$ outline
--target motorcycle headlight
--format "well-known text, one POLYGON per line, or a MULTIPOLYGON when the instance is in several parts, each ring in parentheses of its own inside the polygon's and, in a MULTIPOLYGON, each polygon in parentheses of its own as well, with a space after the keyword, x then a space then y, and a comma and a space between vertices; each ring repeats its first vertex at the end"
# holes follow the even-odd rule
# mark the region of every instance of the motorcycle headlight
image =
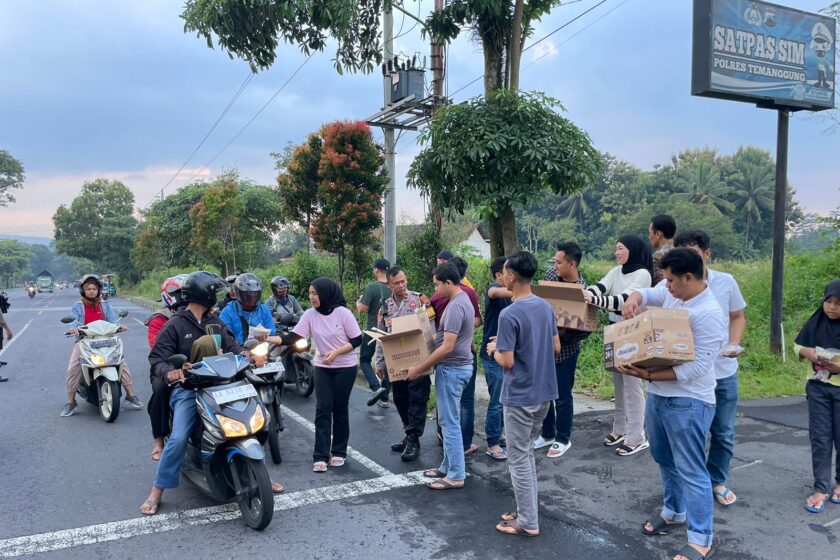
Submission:
POLYGON ((306 339, 302 338, 300 339, 294 344, 295 348, 302 351, 307 349, 309 345, 309 343, 306 339))
POLYGON ((269 345, 264 342, 259 344, 252 349, 251 350, 251 355, 259 357, 266 357, 269 351, 269 345))
POLYGON ((254 414, 250 419, 250 423, 251 433, 255 433, 260 430, 264 426, 265 422, 265 417, 262 411, 262 407, 258 405, 254 414))
POLYGON ((217 418, 224 432, 225 436, 229 438, 234 437, 243 437, 249 434, 248 433, 246 426, 241 422, 222 415, 217 415, 217 418))
POLYGON ((91 357, 91 361, 94 366, 101 367, 106 365, 107 361, 105 357, 98 354, 92 354, 91 357))

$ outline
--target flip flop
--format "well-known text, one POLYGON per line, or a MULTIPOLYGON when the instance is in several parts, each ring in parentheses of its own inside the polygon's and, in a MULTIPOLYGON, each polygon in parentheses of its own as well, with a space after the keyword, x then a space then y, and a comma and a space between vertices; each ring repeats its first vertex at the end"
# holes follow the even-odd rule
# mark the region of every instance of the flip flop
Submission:
POLYGON ((642 533, 647 536, 660 536, 669 534, 671 531, 680 526, 684 526, 686 522, 674 523, 667 523, 661 516, 657 515, 655 521, 647 520, 642 529, 642 533), (648 531, 646 528, 647 523, 652 524, 652 530, 648 531))
POLYGON ((707 560, 711 559, 714 554, 715 550, 714 548, 710 548, 710 550, 704 555, 697 550, 693 547, 689 545, 685 545, 681 550, 677 552, 677 555, 681 555, 690 560, 707 560))
POLYGON ((272 482, 272 491, 274 494, 278 494, 283 493, 285 489, 283 485, 280 483, 276 482, 272 482))
POLYGON ((713 495, 718 503, 722 506, 727 507, 734 505, 737 501, 737 497, 729 488, 725 487, 723 492, 713 492, 713 495), (733 501, 728 503, 725 501, 730 494, 736 498, 732 500, 733 501))
POLYGON ((322 473, 327 471, 327 463, 323 461, 318 461, 313 464, 313 471, 318 473, 322 473))
POLYGON ((836 504, 840 504, 840 496, 836 495, 836 490, 832 492, 830 500, 831 502, 836 504))
POLYGON ((505 520, 496 525, 496 530, 504 534, 531 537, 539 536, 539 531, 535 532, 530 532, 518 524, 517 520, 514 519, 509 521, 505 520))
POLYGON ((512 521, 518 518, 518 512, 505 512, 499 517, 503 521, 512 521))
POLYGON ((459 485, 455 485, 442 478, 426 484, 427 488, 438 491, 460 489, 464 488, 464 484, 459 485))
POLYGON ((344 466, 346 462, 346 458, 340 457, 335 456, 330 458, 329 465, 331 467, 340 467, 344 466))
POLYGON ((503 449, 498 451, 486 451, 485 454, 493 459, 497 461, 503 461, 508 459, 506 450, 503 449))
POLYGON ((613 446, 617 445, 621 443, 626 439, 626 435, 615 435, 611 433, 604 437, 602 441, 605 446, 613 446))
POLYGON ((446 473, 443 472, 437 469, 432 469, 423 472, 423 476, 427 478, 431 478, 438 479, 446 477, 446 473))
POLYGON ((141 513, 147 516, 151 516, 155 515, 158 511, 161 501, 162 500, 156 500, 146 499, 141 506, 141 513), (154 508, 150 511, 142 511, 144 506, 150 508, 154 508))
POLYGON ((819 504, 819 506, 810 505, 806 500, 805 509, 811 513, 818 514, 824 512, 825 505, 828 500, 828 495, 819 504))

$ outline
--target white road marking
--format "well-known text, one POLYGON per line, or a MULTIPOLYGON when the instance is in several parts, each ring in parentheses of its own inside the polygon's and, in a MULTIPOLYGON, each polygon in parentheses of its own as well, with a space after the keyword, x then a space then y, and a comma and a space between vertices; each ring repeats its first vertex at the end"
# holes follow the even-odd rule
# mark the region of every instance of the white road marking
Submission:
POLYGON ((838 523, 840 523, 840 518, 837 518, 835 519, 824 524, 822 526, 827 528, 834 525, 838 523))
POLYGON ((141 325, 141 326, 146 327, 145 323, 136 318, 133 318, 133 320, 134 320, 141 325))
MULTIPOLYGON (((363 466, 380 476, 384 476, 392 474, 389 470, 349 446, 347 452, 350 457, 363 466)), ((290 417, 305 427, 314 434, 315 428, 314 424, 287 407, 282 405, 283 415, 290 417)))
POLYGON ((9 342, 8 340, 1 351, 0 349, 0 357, 10 348, 13 343, 17 341, 26 330, 34 319, 30 319, 24 326, 21 330, 14 334, 13 338, 9 342))
MULTIPOLYGON (((163 532, 237 519, 241 516, 236 504, 221 505, 118 521, 0 540, 0 558, 42 553, 163 532)), ((402 475, 390 474, 378 478, 283 494, 274 497, 274 511, 283 511, 419 485, 427 482, 420 470, 402 475)))
POLYGON ((760 464, 761 464, 765 461, 762 460, 756 460, 751 462, 731 469, 733 471, 742 469, 760 464))

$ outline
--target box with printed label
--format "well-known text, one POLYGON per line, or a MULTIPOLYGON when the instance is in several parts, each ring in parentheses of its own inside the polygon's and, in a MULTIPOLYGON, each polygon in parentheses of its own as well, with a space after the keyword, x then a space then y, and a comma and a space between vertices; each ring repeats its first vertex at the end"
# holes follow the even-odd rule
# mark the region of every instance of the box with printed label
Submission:
MULTIPOLYGON (((388 376, 391 382, 405 380, 403 370, 418 364, 434 351, 435 346, 434 337, 434 330, 425 309, 422 308, 411 314, 393 318, 390 325, 391 330, 389 334, 373 331, 365 331, 373 340, 371 344, 378 340, 382 345, 388 376)), ((420 375, 430 375, 434 372, 430 368, 420 375)))
POLYGON ((604 362, 607 369, 615 371, 615 366, 629 364, 645 368, 662 368, 689 362, 695 360, 694 345, 688 311, 683 309, 651 308, 631 319, 606 326, 604 330, 604 362))
POLYGON ((590 332, 597 330, 599 321, 599 308, 586 302, 584 298, 584 288, 581 284, 545 281, 540 281, 538 285, 532 287, 532 293, 548 302, 553 308, 558 328, 562 328, 590 332))

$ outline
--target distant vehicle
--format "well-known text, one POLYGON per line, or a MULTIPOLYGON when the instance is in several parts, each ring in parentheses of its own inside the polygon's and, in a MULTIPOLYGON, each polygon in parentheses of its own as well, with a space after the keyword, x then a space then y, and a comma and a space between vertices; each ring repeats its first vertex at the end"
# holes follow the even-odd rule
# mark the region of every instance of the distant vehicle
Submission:
POLYGON ((46 270, 44 270, 36 277, 36 282, 38 293, 46 292, 53 293, 55 284, 53 276, 46 270))

